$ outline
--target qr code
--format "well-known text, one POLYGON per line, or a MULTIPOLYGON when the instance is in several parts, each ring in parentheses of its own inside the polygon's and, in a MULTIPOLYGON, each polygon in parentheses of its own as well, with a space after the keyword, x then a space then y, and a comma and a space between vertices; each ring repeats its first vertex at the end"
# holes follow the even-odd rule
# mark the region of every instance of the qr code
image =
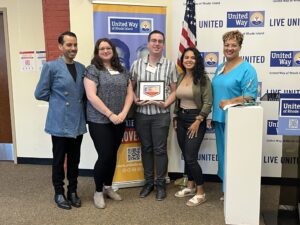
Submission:
POLYGON ((298 127, 298 120, 296 119, 289 119, 289 126, 287 126, 291 129, 297 129, 298 127))
POLYGON ((141 148, 139 147, 130 147, 132 148, 127 148, 127 162, 141 161, 141 148))

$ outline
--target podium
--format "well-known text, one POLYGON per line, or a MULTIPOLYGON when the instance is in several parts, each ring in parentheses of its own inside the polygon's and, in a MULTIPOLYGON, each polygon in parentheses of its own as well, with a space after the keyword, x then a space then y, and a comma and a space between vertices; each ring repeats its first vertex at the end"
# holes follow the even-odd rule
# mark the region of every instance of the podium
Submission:
POLYGON ((228 109, 226 121, 225 159, 224 202, 224 212, 226 224, 236 224, 259 225, 260 211, 261 168, 262 152, 263 122, 263 109, 259 106, 237 106, 228 109))

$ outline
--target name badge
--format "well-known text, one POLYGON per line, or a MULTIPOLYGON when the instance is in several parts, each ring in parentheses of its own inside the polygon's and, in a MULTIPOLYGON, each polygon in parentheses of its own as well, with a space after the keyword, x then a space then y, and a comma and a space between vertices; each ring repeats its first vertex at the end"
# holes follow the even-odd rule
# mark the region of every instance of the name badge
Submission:
POLYGON ((112 70, 108 70, 108 72, 112 75, 118 75, 119 73, 119 71, 112 70))
POLYGON ((148 63, 147 68, 146 66, 146 71, 153 73, 157 72, 156 71, 156 66, 154 66, 148 63))

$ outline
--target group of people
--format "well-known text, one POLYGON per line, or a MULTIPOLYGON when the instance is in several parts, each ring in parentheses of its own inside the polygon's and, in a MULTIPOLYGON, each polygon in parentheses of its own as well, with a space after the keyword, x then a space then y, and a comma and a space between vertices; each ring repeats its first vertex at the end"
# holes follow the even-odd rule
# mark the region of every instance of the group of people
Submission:
POLYGON ((77 38, 75 34, 69 31, 62 33, 58 39, 58 46, 63 55, 59 58, 44 64, 35 92, 36 99, 49 102, 49 108, 46 121, 45 131, 51 135, 53 156, 52 173, 52 181, 55 193, 54 200, 58 207, 65 209, 81 206, 81 201, 77 193, 78 168, 80 159, 80 150, 83 134, 87 132, 86 123, 98 155, 94 168, 94 179, 95 183, 94 204, 96 208, 106 208, 105 197, 118 201, 123 199, 112 187, 112 183, 117 161, 117 154, 125 129, 125 120, 133 102, 136 104, 135 121, 136 130, 141 142, 142 158, 144 173, 145 183, 139 194, 140 198, 145 198, 156 188, 155 199, 160 201, 166 198, 166 178, 168 165, 167 146, 167 138, 171 121, 170 114, 170 106, 175 102, 173 118, 173 124, 185 163, 185 170, 188 177, 188 183, 187 187, 175 193, 175 197, 193 196, 187 202, 187 206, 196 206, 206 201, 203 176, 201 167, 198 162, 198 152, 207 127, 215 126, 216 132, 217 151, 219 161, 218 174, 220 178, 224 180, 225 122, 226 111, 222 109, 228 104, 241 103, 249 99, 255 99, 257 94, 257 76, 254 68, 239 56, 244 36, 238 31, 231 31, 223 34, 224 54, 226 61, 219 66, 214 77, 211 82, 205 71, 203 59, 200 52, 195 48, 186 48, 181 57, 181 65, 184 73, 179 76, 175 64, 163 56, 165 37, 161 31, 155 30, 148 35, 148 55, 134 61, 129 71, 121 64, 116 47, 110 39, 103 38, 96 41, 91 65, 87 67, 74 60, 77 53, 77 38), (139 94, 140 88, 140 81, 163 81, 164 100, 141 100, 139 94), (67 160, 66 174, 68 180, 67 193, 65 197, 64 183, 65 173, 64 166, 65 156, 67 160), (212 111, 212 121, 206 119, 212 111))

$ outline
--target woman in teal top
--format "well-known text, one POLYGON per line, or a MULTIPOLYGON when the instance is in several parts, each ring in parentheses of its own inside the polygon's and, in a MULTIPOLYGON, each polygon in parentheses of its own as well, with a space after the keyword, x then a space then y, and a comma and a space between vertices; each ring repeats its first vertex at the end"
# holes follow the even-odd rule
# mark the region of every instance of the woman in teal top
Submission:
POLYGON ((243 103, 246 101, 255 100, 257 96, 257 88, 258 84, 256 71, 252 65, 242 59, 239 55, 243 40, 243 34, 237 30, 228 32, 223 35, 223 52, 227 62, 221 64, 217 69, 214 77, 212 81, 213 97, 213 113, 212 117, 215 127, 216 140, 218 159, 218 176, 224 181, 224 167, 225 135, 225 122, 227 110, 223 110, 226 105, 243 103))

